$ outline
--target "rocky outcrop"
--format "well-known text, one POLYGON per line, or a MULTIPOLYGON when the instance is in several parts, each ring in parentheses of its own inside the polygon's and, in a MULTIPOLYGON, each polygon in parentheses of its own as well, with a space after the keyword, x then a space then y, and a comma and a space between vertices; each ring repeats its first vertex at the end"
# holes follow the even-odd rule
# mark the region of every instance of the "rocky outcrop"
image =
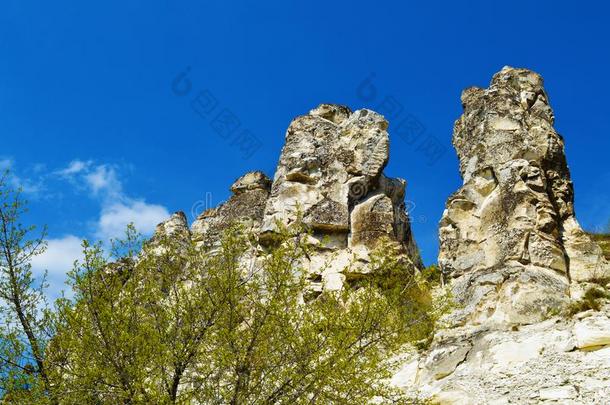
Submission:
POLYGON ((459 328, 446 330, 437 335, 431 349, 423 356, 414 355, 411 359, 407 359, 399 372, 394 376, 393 384, 402 387, 416 397, 431 398, 433 403, 474 405, 483 404, 528 404, 551 403, 574 404, 606 404, 610 389, 610 346, 607 342, 610 337, 607 317, 598 313, 590 312, 568 321, 556 318, 510 330, 490 330, 478 328, 459 328))
POLYGON ((163 237, 188 238, 190 237, 190 232, 187 219, 185 214, 181 211, 171 214, 171 217, 165 221, 157 225, 152 239, 163 237))
POLYGON ((192 223, 191 230, 193 240, 204 246, 212 247, 217 245, 222 234, 229 226, 238 223, 244 226, 248 230, 258 234, 263 218, 264 210, 271 186, 271 180, 263 173, 259 171, 247 173, 235 181, 231 188, 232 195, 228 200, 217 207, 206 210, 192 223))
POLYGON ((414 266, 421 267, 418 251, 412 236, 404 201, 406 184, 405 180, 388 178, 382 173, 389 159, 388 123, 381 115, 366 109, 353 112, 344 106, 322 104, 308 114, 294 119, 287 131, 285 145, 281 154, 269 197, 267 201, 261 231, 262 242, 276 231, 278 226, 291 224, 300 217, 305 226, 313 231, 311 242, 317 249, 317 254, 310 259, 308 264, 314 289, 339 289, 345 281, 367 272, 370 251, 384 237, 394 241, 403 251, 405 260, 411 261, 414 266))
POLYGON ((462 93, 463 114, 455 123, 453 142, 460 161, 460 169, 464 184, 448 201, 440 225, 440 242, 439 265, 454 287, 456 296, 465 309, 456 316, 456 322, 489 322, 510 324, 540 321, 570 298, 570 283, 592 281, 609 273, 600 249, 580 227, 575 218, 573 188, 564 152, 564 140, 553 128, 554 117, 540 76, 528 70, 506 67, 494 76, 489 89, 469 88, 462 93))
POLYGON ((342 233, 347 236, 350 229, 350 213, 353 207, 368 197, 371 191, 379 189, 380 177, 389 157, 389 139, 386 131, 388 124, 382 116, 368 110, 361 110, 353 113, 346 107, 331 105, 321 105, 306 115, 296 118, 291 124, 286 134, 286 142, 281 154, 265 213, 262 232, 274 232, 277 221, 285 224, 296 221, 298 215, 302 215, 303 222, 315 231, 326 233, 342 233))
MULTIPOLYGON (((215 248, 223 232, 232 224, 238 223, 258 236, 261 246, 270 243, 279 226, 291 224, 299 220, 313 233, 308 239, 315 254, 305 259, 310 275, 312 296, 324 289, 339 290, 347 280, 358 278, 369 271, 370 254, 380 240, 386 239, 394 243, 404 259, 418 269, 422 266, 417 247, 413 239, 404 200, 406 183, 403 179, 392 179, 385 176, 383 170, 389 159, 388 123, 381 115, 369 110, 351 111, 345 106, 322 104, 308 114, 294 119, 287 131, 285 144, 281 154, 273 182, 261 172, 250 172, 241 177, 231 186, 232 196, 218 207, 206 210, 192 223, 189 236, 202 247, 215 248)), ((159 227, 158 232, 177 226, 175 216, 159 227)), ((256 252, 249 252, 248 257, 255 260, 256 252)))
POLYGON ((310 288, 307 297, 314 297, 323 290, 339 290, 347 282, 359 279, 370 271, 371 252, 382 239, 390 242, 407 264, 418 270, 422 265, 418 250, 413 238, 405 205, 405 180, 387 178, 382 172, 389 159, 388 123, 381 115, 366 109, 353 112, 345 106, 322 104, 305 115, 297 118, 290 124, 273 182, 260 171, 246 173, 231 186, 232 195, 225 203, 201 213, 188 230, 184 214, 178 213, 157 227, 156 236, 178 233, 183 237, 192 238, 199 246, 211 249, 218 247, 223 231, 236 222, 257 235, 261 246, 255 247, 242 257, 245 267, 265 251, 260 247, 272 242, 279 226, 292 224, 299 220, 312 234, 307 240, 315 254, 307 256, 303 265, 309 270, 310 288))
MULTIPOLYGON (((446 320, 449 327, 438 332, 427 351, 403 353, 402 366, 391 382, 415 396, 446 404, 571 403, 604 403, 610 395, 610 304, 607 293, 610 268, 598 241, 607 249, 608 235, 591 236, 583 232, 575 218, 573 188, 564 152, 564 141, 553 127, 553 114, 540 76, 530 71, 506 67, 494 76, 489 89, 471 88, 462 93, 463 114, 455 123, 453 142, 459 158, 463 186, 449 198, 440 223, 439 266, 457 304, 446 320), (574 317, 559 314, 577 300, 582 300, 574 317), (591 306, 591 287, 600 288, 602 299, 591 306)), ((324 290, 338 290, 370 273, 371 253, 382 240, 401 254, 402 259, 416 269, 422 267, 405 208, 405 180, 388 178, 382 173, 389 159, 388 123, 381 115, 366 109, 353 112, 344 106, 323 104, 290 123, 273 182, 261 172, 246 173, 233 184, 230 200, 201 214, 188 230, 184 215, 178 213, 157 228, 156 238, 165 235, 192 238, 201 246, 216 248, 223 231, 236 222, 257 234, 259 243, 243 255, 248 262, 261 257, 281 226, 301 221, 310 232, 305 239, 311 248, 302 265, 309 270, 310 288, 303 296, 311 299, 324 290)))
POLYGON ((584 233, 576 221, 573 206, 574 197, 561 136, 553 129, 553 115, 539 75, 527 70, 507 67, 495 75, 488 89, 471 88, 464 91, 462 98, 465 113, 456 121, 453 141, 458 155, 464 184, 448 201, 441 222, 439 264, 459 306, 447 317, 449 328, 437 332, 429 350, 406 358, 393 383, 418 396, 443 404, 510 404, 566 403, 573 404, 606 403, 610 393, 610 302, 601 298, 596 309, 566 316, 565 307, 587 297, 584 293, 593 286, 603 292, 610 270, 600 248, 590 236, 584 233))

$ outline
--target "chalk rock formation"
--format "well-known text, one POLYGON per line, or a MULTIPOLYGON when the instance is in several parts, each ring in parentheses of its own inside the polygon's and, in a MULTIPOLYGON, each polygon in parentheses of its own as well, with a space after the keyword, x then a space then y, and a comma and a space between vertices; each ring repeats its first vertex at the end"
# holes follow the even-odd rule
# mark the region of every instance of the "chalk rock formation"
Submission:
POLYGON ((273 231, 278 220, 284 224, 296 220, 299 210, 303 218, 304 222, 316 231, 346 233, 350 230, 350 211, 358 202, 366 197, 370 190, 377 188, 377 183, 389 158, 389 139, 386 131, 388 124, 383 117, 369 110, 362 110, 352 113, 345 107, 330 105, 322 105, 306 115, 296 118, 291 124, 286 135, 286 143, 281 154, 272 189, 265 213, 263 232, 273 231))
POLYGON ((171 215, 169 219, 157 225, 154 234, 153 241, 155 237, 178 237, 182 238, 186 237, 190 237, 190 233, 186 216, 182 210, 171 215))
MULTIPOLYGON (((223 231, 232 224, 239 223, 258 235, 261 245, 268 243, 280 225, 289 225, 299 218, 314 233, 308 240, 316 254, 306 259, 305 267, 310 270, 311 290, 316 293, 326 289, 339 290, 347 280, 360 277, 369 271, 370 253, 382 238, 392 241, 405 260, 418 269, 422 266, 417 247, 413 239, 405 206, 405 180, 387 178, 382 172, 389 159, 388 123, 381 115, 369 110, 352 111, 343 106, 322 104, 308 114, 295 119, 287 130, 285 145, 281 154, 273 182, 261 172, 250 172, 239 178, 231 187, 232 196, 218 207, 206 210, 191 224, 190 237, 202 247, 215 248, 223 231)), ((157 232, 184 227, 182 216, 177 214, 159 226, 157 232)), ((248 258, 256 260, 257 252, 250 252, 248 258)))
POLYGON ((346 279, 366 272, 370 251, 383 236, 395 241, 405 253, 404 257, 416 266, 422 266, 413 240, 404 201, 406 181, 399 179, 389 179, 382 172, 389 159, 388 123, 381 115, 366 109, 353 112, 343 106, 323 104, 308 114, 295 118, 286 132, 286 142, 281 154, 269 197, 267 201, 261 231, 261 240, 277 231, 278 224, 288 225, 301 217, 304 224, 314 231, 312 243, 319 247, 318 254, 310 260, 311 279, 320 281, 318 288, 339 289, 346 279))
POLYGON ((217 207, 206 210, 194 221, 191 227, 192 238, 201 245, 212 247, 218 243, 223 231, 233 224, 239 223, 247 229, 256 233, 260 230, 265 206, 270 191, 271 181, 265 174, 259 171, 247 173, 235 181, 231 187, 232 195, 228 200, 217 207))
POLYGON ((448 317, 450 327, 436 333, 430 348, 425 352, 406 355, 403 366, 394 377, 393 384, 424 398, 433 398, 433 402, 443 404, 528 404, 549 403, 582 404, 606 403, 610 395, 610 301, 600 299, 595 310, 559 315, 565 305, 580 300, 584 291, 593 287, 607 297, 607 278, 610 270, 599 246, 580 228, 575 218, 573 189, 563 149, 563 140, 553 128, 553 115, 539 75, 527 70, 507 67, 495 75, 488 89, 469 88, 463 92, 464 115, 456 122, 453 141, 458 154, 464 185, 449 199, 441 221, 439 263, 459 307, 448 317))
MULTIPOLYGON (((553 129, 553 115, 539 75, 524 69, 505 68, 495 75, 488 89, 469 88, 462 95, 464 114, 456 121, 453 142, 459 157, 463 186, 449 199, 440 224, 439 265, 458 305, 447 318, 449 327, 438 332, 428 350, 401 355, 403 365, 391 382, 417 396, 445 404, 572 403, 604 403, 610 396, 610 300, 602 300, 595 310, 579 311, 573 316, 558 315, 566 305, 578 300, 593 286, 602 289, 610 276, 610 267, 600 247, 580 227, 575 219, 573 190, 561 136, 553 129)), ((369 110, 352 111, 342 106, 324 104, 291 122, 273 181, 260 172, 247 173, 232 184, 232 195, 226 202, 201 214, 188 230, 185 215, 178 213, 157 228, 156 237, 176 235, 194 240, 203 247, 216 248, 222 231, 235 221, 254 231, 259 243, 244 255, 244 261, 258 261, 280 226, 289 225, 300 219, 313 233, 305 240, 312 246, 302 265, 309 271, 310 287, 303 296, 311 299, 324 290, 337 290, 370 272, 371 251, 384 238, 416 269, 422 266, 411 232, 405 205, 405 180, 388 178, 382 173, 389 159, 388 123, 381 115, 369 110)))
POLYGON ((440 245, 439 264, 443 272, 452 282, 456 296, 465 307, 456 322, 528 323, 540 320, 569 297, 570 282, 590 281, 608 274, 607 265, 600 249, 580 227, 575 218, 573 188, 565 156, 563 139, 553 128, 554 117, 540 76, 528 70, 506 67, 494 76, 489 89, 469 88, 462 93, 463 114, 455 123, 453 142, 460 161, 460 169, 464 184, 448 201, 440 226, 440 245))
POLYGON ((605 404, 610 394, 610 329, 607 314, 610 307, 605 307, 602 312, 589 311, 577 315, 574 319, 566 320, 555 318, 510 330, 490 330, 483 328, 455 328, 438 333, 429 351, 423 356, 408 357, 392 381, 395 386, 402 387, 414 396, 433 399, 433 403, 470 405, 487 404, 536 404, 545 403, 578 404, 605 404))

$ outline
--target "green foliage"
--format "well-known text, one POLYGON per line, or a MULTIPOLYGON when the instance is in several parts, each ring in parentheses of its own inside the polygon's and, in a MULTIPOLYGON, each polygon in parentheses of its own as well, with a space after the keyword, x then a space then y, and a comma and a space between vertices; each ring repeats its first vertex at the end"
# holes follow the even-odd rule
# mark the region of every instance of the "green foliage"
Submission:
POLYGON ((582 299, 571 303, 568 307, 567 311, 569 315, 575 315, 575 314, 589 310, 593 310, 598 311, 601 309, 602 300, 610 300, 610 292, 600 287, 590 287, 585 293, 582 299))
MULTIPOLYGON (((84 244, 85 259, 71 274, 76 302, 63 301, 60 310, 61 326, 48 351, 49 358, 56 364, 52 377, 62 395, 62 403, 123 403, 290 404, 321 403, 346 404, 365 403, 375 397, 386 404, 399 402, 402 394, 386 385, 394 365, 388 360, 406 344, 425 339, 431 334, 437 315, 424 280, 414 268, 383 247, 373 254, 372 274, 340 292, 328 292, 309 302, 303 301, 303 292, 307 285, 306 272, 302 265, 309 248, 303 242, 303 230, 295 226, 276 235, 273 246, 249 263, 253 236, 231 227, 216 250, 204 251, 188 241, 159 237, 144 245, 142 254, 135 259, 131 253, 112 266, 98 245, 84 244)), ((137 238, 130 230, 126 245, 133 245, 137 238)))
POLYGON ((371 254, 370 275, 349 281, 343 291, 325 292, 310 301, 303 298, 309 284, 305 263, 311 253, 304 229, 297 224, 274 235, 266 249, 257 245, 255 236, 238 227, 229 228, 217 247, 208 251, 180 235, 158 236, 144 243, 133 227, 128 227, 124 240, 112 241, 107 253, 102 244, 83 241, 83 258, 68 274, 74 297, 58 299, 54 313, 47 308, 43 295, 44 282, 36 284, 30 268, 31 258, 45 250, 43 237, 29 238, 33 228, 21 227, 20 216, 26 211, 18 193, 8 189, 2 177, 0 184, 0 289, 1 309, 0 344, 0 403, 23 404, 339 404, 367 403, 374 398, 379 403, 407 403, 400 392, 386 385, 395 365, 391 359, 408 344, 420 345, 428 342, 446 302, 430 294, 437 281, 430 271, 421 272, 387 240, 371 254))
POLYGON ((420 349, 426 349, 431 342, 431 338, 441 316, 446 313, 453 306, 448 291, 440 287, 440 272, 436 266, 431 266, 422 270, 417 269, 409 260, 400 254, 401 248, 394 242, 388 239, 380 239, 377 248, 371 253, 370 275, 355 283, 356 286, 363 286, 372 291, 379 291, 392 306, 392 311, 398 314, 397 324, 402 326, 401 335, 420 349))
POLYGON ((48 402, 55 403, 48 375, 49 365, 45 358, 44 353, 47 342, 53 331, 52 315, 47 307, 43 291, 46 285, 44 276, 40 283, 35 282, 30 263, 34 257, 44 252, 46 245, 44 241, 45 230, 38 236, 32 236, 35 230, 33 226, 22 226, 22 217, 27 211, 26 203, 21 196, 21 192, 10 187, 10 174, 6 171, 0 178, 0 392, 3 396, 3 401, 10 400, 18 403, 39 402, 48 402))
POLYGON ((440 269, 437 264, 432 264, 422 270, 422 278, 435 287, 442 285, 442 274, 440 269))

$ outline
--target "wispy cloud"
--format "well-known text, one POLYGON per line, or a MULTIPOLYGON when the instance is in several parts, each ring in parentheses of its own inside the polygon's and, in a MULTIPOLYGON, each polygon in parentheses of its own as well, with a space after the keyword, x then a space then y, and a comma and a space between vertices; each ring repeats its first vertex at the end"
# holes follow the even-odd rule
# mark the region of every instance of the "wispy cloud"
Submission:
POLYGON ((59 297, 62 290, 66 290, 65 282, 66 278, 66 273, 72 269, 75 261, 82 259, 82 246, 81 248, 82 239, 73 235, 67 235, 63 237, 54 239, 49 239, 46 251, 40 255, 34 257, 31 263, 34 274, 38 277, 42 277, 45 271, 47 272, 47 280, 49 284, 49 289, 48 293, 50 297, 55 298, 59 297))
POLYGON ((66 168, 58 170, 55 173, 60 176, 65 177, 71 177, 86 170, 92 163, 91 161, 82 161, 77 159, 70 162, 66 168))
POLYGON ((0 173, 9 170, 11 174, 8 179, 10 186, 16 189, 20 189, 25 194, 31 197, 38 198, 44 188, 44 178, 40 176, 33 178, 24 178, 16 173, 14 161, 10 158, 0 158, 0 173))
MULTIPOLYGON (((133 223, 138 231, 149 236, 158 224, 169 217, 169 212, 164 206, 146 202, 143 198, 129 194, 124 190, 120 167, 105 163, 97 163, 91 160, 75 159, 59 170, 48 170, 45 166, 29 172, 37 175, 36 179, 47 182, 50 187, 64 189, 67 184, 82 197, 83 192, 92 200, 99 205, 99 214, 90 220, 91 226, 81 229, 74 229, 73 233, 47 240, 48 244, 47 250, 32 261, 32 268, 35 275, 41 277, 47 270, 49 287, 48 294, 50 298, 57 298, 65 287, 66 272, 72 268, 74 261, 82 257, 82 240, 88 238, 99 240, 106 244, 113 238, 123 237, 128 224, 133 223)), ((14 172, 14 161, 0 158, 0 169, 12 169, 11 186, 21 186, 25 194, 41 190, 33 187, 36 183, 32 179, 16 176, 14 172)))
POLYGON ((78 159, 72 161, 67 167, 57 172, 62 177, 69 180, 78 187, 84 187, 88 192, 91 198, 98 200, 100 204, 100 213, 94 224, 93 236, 103 241, 123 236, 127 225, 133 222, 137 230, 146 235, 152 233, 156 225, 170 216, 167 209, 161 205, 147 203, 144 199, 128 195, 124 190, 123 183, 120 178, 119 170, 116 166, 108 164, 95 164, 90 160, 82 160, 78 159))
POLYGON ((136 229, 140 232, 146 235, 151 234, 154 230, 156 225, 169 217, 169 213, 167 209, 161 205, 149 204, 141 200, 125 199, 125 202, 114 203, 103 207, 97 225, 96 236, 102 240, 106 240, 123 236, 129 223, 133 223, 136 229))
POLYGON ((102 194, 102 197, 107 198, 124 198, 122 185, 117 176, 116 170, 114 167, 106 165, 100 165, 95 167, 95 168, 84 176, 85 180, 92 193, 96 196, 102 194))

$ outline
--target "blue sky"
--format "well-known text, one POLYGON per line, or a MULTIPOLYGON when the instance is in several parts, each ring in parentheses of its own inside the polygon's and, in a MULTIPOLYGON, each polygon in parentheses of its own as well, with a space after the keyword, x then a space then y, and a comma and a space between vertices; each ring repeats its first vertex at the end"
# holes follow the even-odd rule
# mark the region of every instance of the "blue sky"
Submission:
POLYGON ((47 267, 56 286, 78 251, 79 239, 112 237, 131 219, 146 233, 170 212, 183 209, 189 217, 228 198, 230 184, 245 171, 260 169, 272 176, 290 119, 326 101, 352 107, 387 110, 390 99, 394 108, 390 121, 391 155, 387 175, 405 178, 414 231, 426 263, 434 263, 437 252, 437 226, 447 197, 461 185, 455 153, 451 145, 452 124, 461 113, 460 90, 472 85, 486 86, 494 73, 506 65, 531 68, 543 75, 557 119, 556 128, 565 137, 568 160, 575 184, 577 217, 587 229, 598 229, 610 220, 610 114, 608 99, 610 95, 609 6, 602 2, 539 1, 535 2, 500 2, 306 1, 107 1, 101 2, 4 0, 0 5, 0 166, 12 168, 32 205, 28 221, 49 226, 50 251, 35 263, 36 270, 47 267), (191 108, 190 100, 200 92, 217 103, 215 112, 229 112, 260 146, 252 155, 214 130, 213 116, 200 116, 191 108), (407 118, 419 124, 418 138, 411 143, 396 134, 398 124, 407 118), (177 75, 188 70, 191 89, 186 97, 171 87, 177 75), (363 93, 363 81, 369 79, 376 92, 363 93), (428 141, 433 141, 436 153, 431 160, 428 141))

